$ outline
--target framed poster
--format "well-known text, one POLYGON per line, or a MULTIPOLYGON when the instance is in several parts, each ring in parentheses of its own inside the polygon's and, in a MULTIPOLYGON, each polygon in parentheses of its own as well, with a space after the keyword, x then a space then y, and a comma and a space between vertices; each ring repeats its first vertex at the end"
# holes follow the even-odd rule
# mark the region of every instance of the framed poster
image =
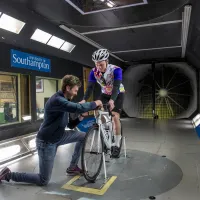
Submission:
POLYGON ((37 79, 36 82, 36 93, 43 93, 44 91, 44 80, 42 79, 37 79))
POLYGON ((0 91, 3 92, 13 92, 13 86, 12 82, 0 82, 0 91))

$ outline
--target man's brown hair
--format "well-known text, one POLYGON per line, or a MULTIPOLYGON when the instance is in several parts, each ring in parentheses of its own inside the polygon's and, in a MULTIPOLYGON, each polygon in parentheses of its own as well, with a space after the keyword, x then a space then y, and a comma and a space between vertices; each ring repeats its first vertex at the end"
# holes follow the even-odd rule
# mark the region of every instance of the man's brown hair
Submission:
POLYGON ((61 88, 62 92, 65 92, 66 88, 66 86, 69 86, 71 90, 74 86, 82 87, 80 86, 82 85, 80 79, 77 77, 73 75, 65 75, 62 79, 62 83, 61 88))

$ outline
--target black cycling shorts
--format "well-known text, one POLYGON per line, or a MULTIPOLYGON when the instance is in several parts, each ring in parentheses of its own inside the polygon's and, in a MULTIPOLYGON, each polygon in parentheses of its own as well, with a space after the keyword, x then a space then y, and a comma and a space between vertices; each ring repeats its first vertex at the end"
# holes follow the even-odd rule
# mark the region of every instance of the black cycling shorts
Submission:
MULTIPOLYGON (((111 111, 116 112, 120 114, 123 108, 124 94, 125 93, 119 93, 116 100, 114 102, 115 107, 113 107, 115 108, 111 111)), ((109 101, 111 96, 109 95, 104 94, 102 93, 99 98, 99 100, 101 100, 103 104, 107 104, 109 101)))

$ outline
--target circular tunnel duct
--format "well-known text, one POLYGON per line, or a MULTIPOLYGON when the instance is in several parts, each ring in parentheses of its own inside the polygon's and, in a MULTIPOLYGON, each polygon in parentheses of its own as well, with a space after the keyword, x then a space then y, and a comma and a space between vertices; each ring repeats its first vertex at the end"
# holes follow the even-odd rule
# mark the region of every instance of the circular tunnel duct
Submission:
MULTIPOLYGON (((197 83, 196 74, 195 70, 186 63, 160 63, 155 65, 155 114, 158 115, 159 119, 175 119, 188 118, 196 111, 197 107, 197 83)), ((126 91, 123 108, 125 113, 130 117, 143 118, 153 118, 152 109, 153 107, 152 90, 153 77, 151 64, 144 64, 142 65, 132 66, 127 69, 124 73, 124 84, 126 91)))

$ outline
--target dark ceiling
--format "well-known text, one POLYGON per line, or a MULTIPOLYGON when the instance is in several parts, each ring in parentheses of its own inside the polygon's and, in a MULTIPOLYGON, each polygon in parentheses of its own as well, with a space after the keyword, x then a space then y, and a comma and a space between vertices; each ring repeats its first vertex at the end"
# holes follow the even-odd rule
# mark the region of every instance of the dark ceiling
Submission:
MULTIPOLYGON (((128 62, 132 62, 144 60, 166 59, 181 58, 182 46, 181 40, 182 34, 182 14, 184 11, 184 5, 192 4, 192 13, 189 33, 187 54, 189 61, 196 60, 198 63, 198 57, 195 53, 200 55, 197 51, 196 41, 200 45, 200 32, 198 28, 200 23, 196 18, 200 8, 200 3, 196 0, 125 0, 129 3, 147 2, 146 4, 109 10, 93 13, 86 13, 82 14, 65 0, 1 0, 0 4, 2 11, 14 17, 18 18, 27 22, 27 26, 22 32, 21 36, 17 36, 1 30, 0 34, 8 38, 5 42, 14 43, 25 48, 30 48, 50 54, 79 62, 92 67, 91 56, 92 53, 98 46, 92 46, 87 43, 73 34, 78 33, 82 36, 86 37, 93 41, 102 47, 107 48, 117 57, 111 56, 111 61, 117 63, 128 62), (71 54, 64 53, 49 47, 45 47, 38 43, 30 42, 29 40, 36 27, 40 27, 42 30, 53 33, 57 36, 67 40, 77 46, 71 54), (63 25, 70 29, 66 32, 58 26, 63 25), (194 40, 193 36, 199 38, 194 40), (73 33, 69 33, 72 29, 73 33)), ((72 0, 75 5, 82 4, 83 5, 88 2, 94 5, 89 11, 97 9, 98 5, 100 0, 72 0)), ((120 0, 116 1, 112 1, 120 3, 120 0)))

